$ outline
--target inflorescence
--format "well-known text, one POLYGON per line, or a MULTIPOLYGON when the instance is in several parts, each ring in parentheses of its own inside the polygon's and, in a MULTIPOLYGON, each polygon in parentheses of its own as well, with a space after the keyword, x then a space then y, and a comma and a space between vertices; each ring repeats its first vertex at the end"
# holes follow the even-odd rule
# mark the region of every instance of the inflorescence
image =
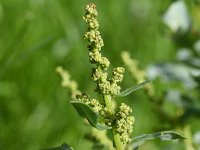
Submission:
MULTIPOLYGON (((90 3, 86 7, 86 12, 83 18, 85 18, 84 19, 88 25, 88 29, 84 36, 84 39, 87 39, 90 44, 88 45, 89 55, 89 59, 90 63, 95 65, 95 66, 92 70, 92 74, 91 76, 93 80, 97 83, 97 86, 96 91, 101 95, 104 97, 107 96, 112 100, 112 98, 120 94, 121 87, 118 84, 122 82, 124 74, 124 70, 125 71, 123 67, 117 67, 113 69, 112 74, 112 78, 108 78, 108 74, 107 70, 110 64, 109 60, 101 54, 101 49, 104 45, 103 40, 100 34, 99 29, 99 25, 97 19, 97 17, 98 13, 97 13, 95 4, 90 3)), ((105 124, 112 127, 112 129, 116 131, 119 135, 121 141, 125 146, 129 141, 130 140, 129 135, 131 134, 134 122, 134 117, 129 114, 132 113, 132 109, 128 106, 126 104, 122 103, 117 110, 118 111, 110 111, 107 109, 111 109, 106 106, 106 102, 101 103, 96 99, 91 98, 86 94, 80 94, 76 96, 77 100, 82 102, 90 106, 93 110, 101 115, 105 118, 105 124)))

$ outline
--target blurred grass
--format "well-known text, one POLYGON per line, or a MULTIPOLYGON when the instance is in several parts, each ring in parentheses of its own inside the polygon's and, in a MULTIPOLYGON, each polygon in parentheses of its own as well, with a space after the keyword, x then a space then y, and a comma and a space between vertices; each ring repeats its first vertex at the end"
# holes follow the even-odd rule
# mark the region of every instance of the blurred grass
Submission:
MULTIPOLYGON (((1 0, 0 3, 0 149, 12 150, 19 149, 34 150, 47 147, 57 146, 64 142, 68 143, 77 149, 89 149, 90 144, 85 140, 82 139, 87 128, 83 124, 81 119, 74 110, 69 103, 70 97, 66 89, 61 88, 59 76, 55 72, 55 67, 60 64, 69 71, 74 79, 78 82, 82 91, 93 92, 94 84, 90 79, 91 66, 88 61, 86 42, 82 40, 83 35, 86 30, 86 26, 82 18, 84 12, 84 8, 88 1, 58 0, 1 0)), ((105 45, 102 52, 111 60, 111 66, 123 65, 121 61, 120 54, 123 49, 129 51, 134 58, 138 59, 143 68, 152 63, 157 62, 174 60, 175 51, 175 47, 170 38, 163 35, 161 16, 171 1, 169 0, 162 1, 158 0, 133 0, 117 1, 95 0, 99 14, 100 29, 105 45)), ((161 124, 151 110, 149 105, 151 105, 144 95, 142 90, 128 97, 126 101, 132 105, 136 119, 134 135, 150 132, 161 124)), ((130 77, 126 77, 125 82, 128 87, 130 83, 130 77)))

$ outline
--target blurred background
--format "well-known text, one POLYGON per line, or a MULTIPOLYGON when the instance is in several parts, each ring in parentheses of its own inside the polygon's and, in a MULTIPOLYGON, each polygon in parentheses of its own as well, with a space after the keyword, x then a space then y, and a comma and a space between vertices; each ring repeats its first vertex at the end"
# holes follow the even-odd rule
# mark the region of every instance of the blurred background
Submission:
MULTIPOLYGON (((56 66, 60 65, 70 72, 72 79, 77 81, 80 90, 84 92, 90 93, 94 92, 95 85, 90 78, 91 70, 91 65, 88 61, 87 41, 83 40, 83 36, 88 28, 83 19, 85 5, 92 1, 56 0, 0 0, 0 149, 9 150, 16 150, 20 149, 29 150, 37 150, 43 148, 58 146, 65 142, 80 150, 91 149, 92 145, 89 141, 83 138, 89 127, 84 126, 83 122, 69 102, 71 99, 68 89, 61 87, 61 78, 55 71, 56 66)), ((124 101, 132 106, 134 115, 136 120, 134 128, 133 136, 165 130, 177 130, 188 137, 187 141, 171 142, 149 141, 140 148, 158 150, 162 149, 181 150, 185 149, 189 150, 200 149, 200 72, 200 0, 125 0, 121 1, 93 0, 97 7, 99 14, 98 18, 101 33, 105 45, 102 52, 111 62, 111 68, 118 66, 125 66, 121 58, 121 52, 125 50, 129 52, 132 58, 137 60, 140 68, 145 70, 147 78, 152 79, 155 92, 153 101, 143 89, 136 92, 125 98, 119 100, 124 101)), ((137 83, 133 76, 132 77, 127 71, 122 87, 127 88, 137 83)))

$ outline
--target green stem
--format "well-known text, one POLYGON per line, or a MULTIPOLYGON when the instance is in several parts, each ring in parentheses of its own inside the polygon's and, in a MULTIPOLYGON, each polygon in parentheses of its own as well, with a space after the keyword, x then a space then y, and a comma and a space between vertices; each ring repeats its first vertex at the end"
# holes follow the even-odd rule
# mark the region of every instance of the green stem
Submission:
POLYGON ((107 109, 111 114, 112 112, 112 103, 111 96, 109 95, 104 95, 104 99, 105 105, 107 109))
POLYGON ((112 130, 114 142, 114 145, 116 149, 117 150, 123 150, 123 145, 121 141, 120 140, 119 134, 113 129, 112 130))
MULTIPOLYGON (((123 150, 123 145, 121 141, 120 142, 120 137, 118 133, 115 131, 115 127, 113 125, 112 129, 113 139, 114 141, 113 142, 116 149, 117 150, 123 150)), ((111 97, 110 95, 104 95, 104 97, 105 105, 108 111, 112 114, 113 114, 112 106, 112 102, 111 97)))

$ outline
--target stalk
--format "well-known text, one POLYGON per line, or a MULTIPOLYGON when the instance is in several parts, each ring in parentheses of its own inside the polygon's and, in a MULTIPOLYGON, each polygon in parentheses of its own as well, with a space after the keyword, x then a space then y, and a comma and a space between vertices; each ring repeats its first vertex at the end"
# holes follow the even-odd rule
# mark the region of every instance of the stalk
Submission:
POLYGON ((113 139, 114 141, 114 145, 116 149, 117 150, 123 150, 123 145, 121 141, 120 140, 119 134, 112 128, 113 139))
POLYGON ((104 95, 104 99, 105 105, 108 111, 112 114, 113 114, 112 107, 112 103, 111 96, 109 95, 104 95))
MULTIPOLYGON (((115 127, 113 126, 112 125, 112 128, 113 142, 116 149, 117 150, 123 150, 123 145, 120 139, 120 138, 119 134, 115 131, 115 127)), ((114 113, 112 110, 112 103, 111 96, 109 95, 104 95, 104 97, 105 105, 108 111, 112 114, 114 113)))

